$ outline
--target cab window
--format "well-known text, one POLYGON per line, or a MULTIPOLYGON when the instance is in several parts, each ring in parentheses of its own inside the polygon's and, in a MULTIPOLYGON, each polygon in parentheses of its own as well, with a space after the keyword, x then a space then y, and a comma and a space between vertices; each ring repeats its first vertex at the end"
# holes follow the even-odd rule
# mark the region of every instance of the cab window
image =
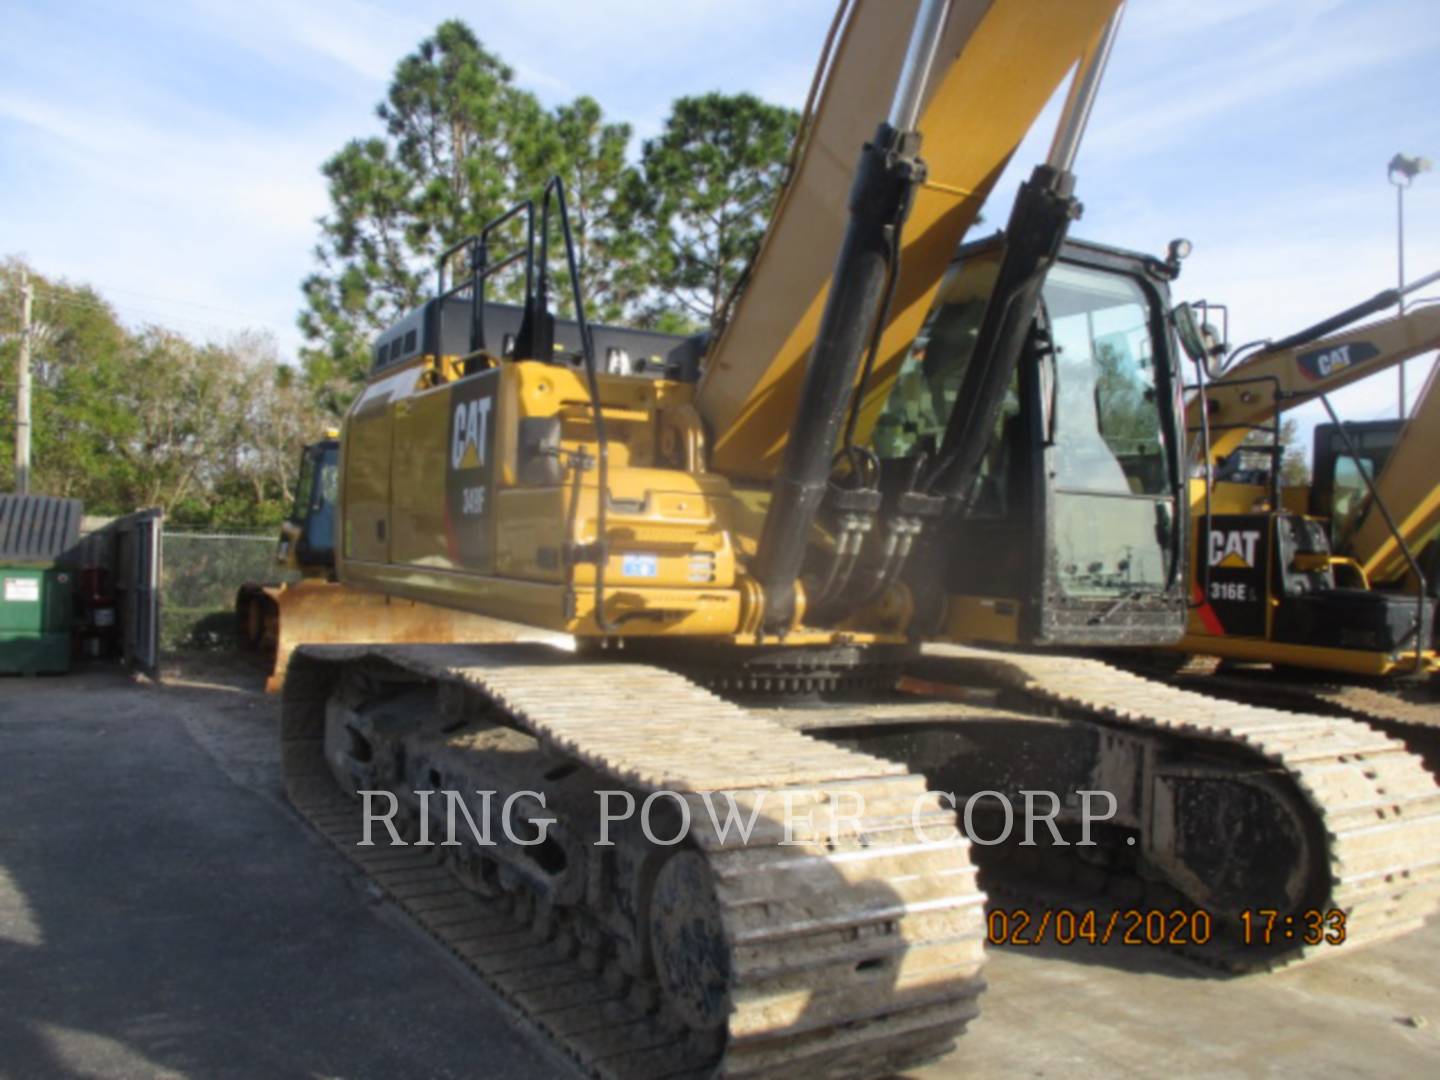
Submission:
POLYGON ((1056 486, 1061 489, 1112 494, 1168 495, 1167 469, 1148 307, 1140 285, 1128 277, 1061 263, 1050 272, 1042 292, 1054 346, 1055 379, 1053 429, 1058 447, 1056 486))
POLYGON ((1335 464, 1331 513, 1331 541, 1333 550, 1344 551, 1369 504, 1369 491, 1365 477, 1374 478, 1374 463, 1368 459, 1359 459, 1347 453, 1336 457, 1335 464))

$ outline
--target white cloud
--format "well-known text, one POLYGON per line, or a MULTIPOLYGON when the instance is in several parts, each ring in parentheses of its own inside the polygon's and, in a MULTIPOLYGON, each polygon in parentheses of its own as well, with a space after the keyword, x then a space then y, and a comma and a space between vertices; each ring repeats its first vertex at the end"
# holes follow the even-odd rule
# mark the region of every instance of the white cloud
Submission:
POLYGON ((202 0, 167 11, 166 18, 184 21, 233 47, 241 47, 283 65, 312 64, 316 56, 339 67, 341 72, 370 81, 385 81, 399 58, 434 28, 434 24, 410 14, 398 14, 377 5, 350 0, 250 0, 243 4, 217 0, 202 0))
POLYGON ((276 169, 276 162, 293 161, 296 153, 310 150, 305 141, 235 125, 211 126, 208 133, 133 120, 127 113, 67 106, 11 96, 0 102, 0 115, 7 115, 37 130, 63 156, 77 178, 102 178, 115 193, 162 201, 174 209, 191 203, 218 217, 241 213, 250 228, 289 234, 310 229, 314 218, 325 206, 323 183, 318 175, 276 169))
POLYGON ((1208 0, 1204 3, 1196 3, 1192 0, 1145 0, 1128 5, 1123 17, 1122 32, 1124 39, 1147 47, 1179 41, 1197 51, 1224 41, 1223 37, 1206 37, 1238 23, 1252 20, 1272 12, 1281 12, 1291 19, 1309 18, 1339 6, 1339 0, 1208 0))
POLYGON ((1221 123, 1238 111, 1262 108, 1274 99, 1302 91, 1313 92, 1358 71, 1382 71, 1410 56, 1434 51, 1440 44, 1440 22, 1430 18, 1401 22, 1379 7, 1342 9, 1336 3, 1309 3, 1291 11, 1288 5, 1269 4, 1242 12, 1238 4, 1223 6, 1210 16, 1219 25, 1268 10, 1285 17, 1255 31, 1224 37, 1225 48, 1210 48, 1200 31, 1166 50, 1175 62, 1161 65, 1153 43, 1122 36, 1117 47, 1117 57, 1131 56, 1135 60, 1128 83, 1117 87, 1112 79, 1101 94, 1095 127, 1084 154, 1113 161, 1153 155, 1185 140, 1210 137, 1214 123, 1221 123))
POLYGON ((292 354, 297 341, 293 326, 298 282, 315 235, 314 220, 327 208, 323 180, 313 168, 297 169, 293 163, 313 161, 314 145, 305 137, 260 131, 219 118, 191 126, 133 117, 125 109, 87 108, 11 95, 0 100, 0 115, 25 125, 31 150, 27 166, 41 175, 48 203, 44 214, 12 202, 0 209, 0 219, 10 247, 25 252, 41 270, 95 283, 132 322, 167 322, 197 336, 216 337, 252 323, 271 327, 292 354), (146 300, 125 289, 151 294, 146 300))

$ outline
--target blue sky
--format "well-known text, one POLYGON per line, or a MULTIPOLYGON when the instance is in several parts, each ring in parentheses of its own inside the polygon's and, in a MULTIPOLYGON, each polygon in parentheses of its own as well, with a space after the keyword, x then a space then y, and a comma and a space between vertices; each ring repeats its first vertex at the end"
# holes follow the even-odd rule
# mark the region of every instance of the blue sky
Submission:
MULTIPOLYGON (((834 5, 830 0, 562 0, 455 3, 279 0, 51 4, 26 0, 0 0, 6 48, 0 71, 0 254, 22 254, 43 272, 92 283, 132 322, 157 321, 199 337, 222 338, 245 327, 269 328, 286 356, 297 348, 298 283, 311 266, 316 220, 328 206, 318 166, 348 138, 379 130, 373 114, 395 62, 445 17, 462 16, 547 104, 587 92, 644 136, 656 132, 673 97, 720 88, 799 106, 834 5)), ((1229 303, 1233 341, 1280 335, 1389 286, 1395 281, 1394 198, 1384 167, 1395 151, 1440 158, 1440 5, 1428 0, 1132 0, 1076 171, 1087 212, 1076 235, 1158 252, 1177 234, 1196 243, 1177 295, 1229 303)), ((1440 172, 1421 176, 1407 198, 1407 264, 1412 278, 1440 267, 1440 172)), ((1388 373, 1344 393, 1337 400, 1353 420, 1394 414, 1395 377, 1388 373)), ((1025 142, 986 217, 1001 222, 1017 182, 1045 152, 1053 109, 1025 142)), ((1430 365, 1430 357, 1412 363, 1412 394, 1430 365)))

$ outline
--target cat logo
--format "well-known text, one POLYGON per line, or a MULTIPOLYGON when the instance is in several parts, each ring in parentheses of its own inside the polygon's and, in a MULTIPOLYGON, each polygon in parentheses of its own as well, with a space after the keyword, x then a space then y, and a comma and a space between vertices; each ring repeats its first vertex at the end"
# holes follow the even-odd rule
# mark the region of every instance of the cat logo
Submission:
POLYGON ((1259 530, 1212 530, 1209 535, 1209 564, 1213 567, 1221 567, 1243 569, 1250 569, 1255 566, 1257 545, 1261 534, 1259 530))
POLYGON ((455 409, 453 424, 451 467, 455 470, 479 468, 485 466, 488 422, 493 398, 487 396, 458 404, 455 409))
POLYGON ((1371 343, 1362 341, 1343 344, 1311 351, 1297 356, 1297 362, 1303 374, 1313 382, 1328 378, 1346 369, 1374 358, 1379 355, 1380 350, 1371 343))

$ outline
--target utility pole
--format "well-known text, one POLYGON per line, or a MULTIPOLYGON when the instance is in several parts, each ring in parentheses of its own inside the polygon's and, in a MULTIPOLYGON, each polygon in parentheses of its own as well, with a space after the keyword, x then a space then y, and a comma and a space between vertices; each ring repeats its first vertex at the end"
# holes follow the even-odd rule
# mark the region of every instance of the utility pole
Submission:
POLYGON ((17 494, 28 494, 30 482, 31 434, 31 356, 33 288, 29 282, 27 273, 21 271, 21 328, 18 354, 15 465, 15 489, 17 494))

